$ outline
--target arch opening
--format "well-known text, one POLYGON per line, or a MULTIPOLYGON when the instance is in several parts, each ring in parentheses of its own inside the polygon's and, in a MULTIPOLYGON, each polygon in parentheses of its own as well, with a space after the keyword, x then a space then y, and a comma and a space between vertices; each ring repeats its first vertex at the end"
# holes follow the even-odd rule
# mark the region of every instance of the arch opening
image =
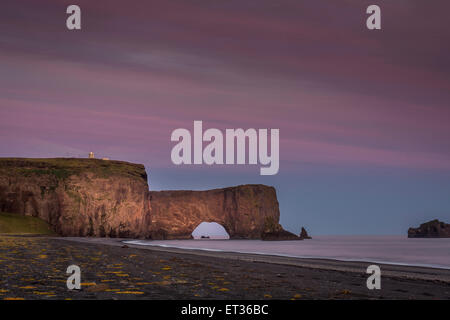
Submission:
POLYGON ((195 239, 229 239, 230 237, 229 235, 223 226, 218 223, 214 222, 202 222, 196 227, 192 233, 192 237, 195 239))

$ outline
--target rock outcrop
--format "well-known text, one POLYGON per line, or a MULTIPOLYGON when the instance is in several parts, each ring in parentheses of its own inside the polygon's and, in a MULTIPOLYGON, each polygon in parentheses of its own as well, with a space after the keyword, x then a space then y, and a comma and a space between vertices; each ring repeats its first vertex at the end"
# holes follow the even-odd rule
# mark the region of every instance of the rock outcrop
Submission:
POLYGON ((122 237, 162 239, 190 239, 192 231, 202 222, 216 222, 222 225, 232 239, 293 239, 298 237, 284 230, 278 222, 280 213, 275 189, 264 185, 248 185, 203 191, 166 191, 150 192, 144 166, 120 161, 108 161, 93 159, 74 159, 68 158, 44 159, 0 158, 0 211, 38 217, 48 222, 56 233, 65 236, 122 237))
POLYGON ((450 224, 447 224, 436 219, 425 223, 421 224, 419 228, 408 228, 408 238, 450 238, 450 224))
POLYGON ((308 235, 308 234, 305 228, 303 226, 301 229, 301 232, 299 236, 302 240, 305 239, 312 239, 312 237, 308 235))
POLYGON ((264 228, 260 238, 263 240, 269 241, 292 240, 303 240, 299 238, 299 237, 292 233, 288 231, 284 230, 278 222, 278 220, 276 220, 272 217, 269 216, 265 218, 264 223, 264 228))
POLYGON ((232 239, 260 239, 265 231, 272 232, 283 230, 278 222, 280 213, 275 188, 263 185, 244 185, 233 187, 203 191, 164 191, 150 192, 151 212, 151 239, 189 239, 193 230, 202 222, 216 222, 222 225, 232 239), (267 220, 274 221, 269 227, 266 223, 267 220))
POLYGON ((118 161, 105 161, 94 159, 39 159, 3 158, 0 162, 0 211, 38 217, 48 222, 56 233, 65 236, 130 237, 138 237, 145 238, 149 236, 150 218, 149 190, 144 166, 118 161))

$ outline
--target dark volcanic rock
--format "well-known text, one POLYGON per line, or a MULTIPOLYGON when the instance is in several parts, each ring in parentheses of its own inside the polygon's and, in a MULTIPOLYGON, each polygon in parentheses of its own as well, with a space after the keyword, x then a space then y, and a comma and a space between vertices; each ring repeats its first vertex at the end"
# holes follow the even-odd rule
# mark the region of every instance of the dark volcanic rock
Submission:
POLYGON ((273 232, 265 232, 261 235, 261 239, 263 240, 270 241, 292 240, 303 240, 296 235, 290 232, 283 229, 281 229, 281 230, 273 232))
POLYGON ((436 219, 425 223, 421 224, 419 228, 408 228, 408 238, 450 238, 450 224, 447 224, 436 219))
POLYGON ((262 233, 261 234, 261 239, 264 240, 272 241, 289 240, 302 240, 296 235, 290 232, 283 229, 278 223, 278 221, 276 221, 271 217, 266 217, 264 223, 264 229, 262 233))
POLYGON ((260 239, 264 231, 271 232, 278 232, 283 229, 279 224, 279 208, 275 188, 262 185, 242 185, 233 187, 203 191, 164 191, 150 192, 151 212, 151 239, 190 239, 192 231, 202 222, 215 222, 221 224, 232 239, 260 239), (265 220, 273 221, 266 229, 265 220))
POLYGON ((301 230, 300 237, 302 239, 312 239, 308 234, 305 228, 303 226, 301 230))

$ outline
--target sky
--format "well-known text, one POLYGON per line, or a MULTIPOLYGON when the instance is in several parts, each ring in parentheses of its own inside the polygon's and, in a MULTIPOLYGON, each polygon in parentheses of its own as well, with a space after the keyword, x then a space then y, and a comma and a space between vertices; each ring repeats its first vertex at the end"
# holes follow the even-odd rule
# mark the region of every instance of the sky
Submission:
POLYGON ((299 234, 302 225, 312 234, 406 234, 407 228, 435 218, 450 222, 450 38, 449 1, 435 0, 432 5, 422 0, 371 1, 361 0, 226 0, 146 0, 118 1, 5 0, 0 6, 0 157, 86 157, 91 150, 98 156, 144 164, 148 172, 150 190, 189 189, 199 190, 251 183, 261 183, 276 187, 281 211, 281 223, 288 230, 299 234), (276 176, 259 176, 259 165, 231 166, 177 166, 171 163, 170 153, 174 143, 170 141, 171 132, 179 127, 193 130, 193 120, 203 120, 203 128, 276 128, 280 130, 280 170, 276 176), (82 13, 82 30, 70 31, 66 29, 66 7, 71 4, 80 5, 82 13), (365 9, 374 2, 381 7, 382 30, 367 30, 365 9))

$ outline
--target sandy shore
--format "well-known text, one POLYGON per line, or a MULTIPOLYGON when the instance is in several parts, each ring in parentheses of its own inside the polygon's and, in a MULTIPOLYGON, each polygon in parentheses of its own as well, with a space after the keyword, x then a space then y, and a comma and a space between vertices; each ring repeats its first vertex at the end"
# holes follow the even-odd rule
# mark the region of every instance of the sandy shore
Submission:
POLYGON ((365 271, 370 263, 356 262, 344 262, 321 259, 305 259, 225 252, 210 252, 206 251, 131 245, 124 246, 120 239, 32 237, 26 236, 0 236, 0 299, 22 298, 27 299, 450 299, 450 270, 389 265, 380 265, 382 271, 381 290, 368 290, 366 286, 367 275, 365 271), (72 264, 79 265, 82 273, 82 290, 68 290, 66 286, 66 268, 72 264))

